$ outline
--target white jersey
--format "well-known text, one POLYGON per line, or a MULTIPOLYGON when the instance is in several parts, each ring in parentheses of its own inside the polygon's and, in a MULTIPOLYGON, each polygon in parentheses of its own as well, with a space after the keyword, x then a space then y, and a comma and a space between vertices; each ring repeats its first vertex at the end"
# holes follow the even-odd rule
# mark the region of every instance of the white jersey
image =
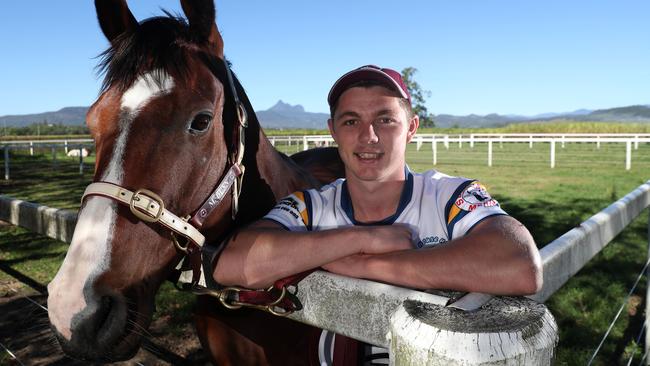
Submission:
MULTIPOLYGON (((318 190, 312 189, 305 191, 296 192, 281 200, 264 218, 277 222, 290 231, 317 231, 356 225, 387 225, 395 223, 406 224, 411 228, 413 245, 417 248, 434 246, 465 235, 478 223, 489 216, 507 214, 500 207, 497 201, 491 198, 485 187, 477 181, 458 177, 453 177, 431 170, 421 174, 411 172, 406 170, 407 179, 402 192, 397 210, 393 215, 378 222, 368 223, 357 222, 354 218, 354 212, 345 179, 340 179, 318 190)), ((321 365, 332 365, 335 338, 334 333, 323 330, 319 343, 319 358, 321 365)), ((375 365, 388 364, 388 350, 372 346, 366 345, 364 349, 365 356, 372 360, 365 364, 375 365)))
POLYGON ((413 245, 417 248, 433 246, 464 235, 479 222, 489 216, 506 214, 499 206, 498 202, 491 198, 484 186, 477 181, 459 177, 453 177, 431 170, 420 174, 407 171, 407 177, 397 210, 393 215, 378 222, 368 223, 357 222, 354 218, 354 212, 345 179, 339 179, 319 190, 313 189, 297 192, 281 200, 264 218, 275 221, 291 231, 317 231, 356 225, 387 225, 395 223, 408 225, 411 229, 413 245))

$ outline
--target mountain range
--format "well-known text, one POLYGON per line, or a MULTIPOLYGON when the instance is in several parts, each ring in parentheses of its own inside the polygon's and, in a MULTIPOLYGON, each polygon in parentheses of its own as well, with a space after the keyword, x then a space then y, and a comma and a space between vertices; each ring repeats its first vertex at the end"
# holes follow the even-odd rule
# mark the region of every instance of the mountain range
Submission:
MULTIPOLYGON (((477 115, 473 114, 462 116, 443 114, 435 115, 434 120, 437 127, 490 127, 523 122, 559 120, 584 121, 631 122, 642 123, 650 123, 650 105, 635 105, 630 106, 596 110, 590 110, 582 109, 570 112, 560 113, 547 113, 531 116, 490 114, 486 115, 477 115)), ((300 105, 291 105, 280 100, 273 106, 266 110, 256 111, 257 116, 263 128, 289 128, 326 129, 329 114, 308 112, 300 105)), ((57 111, 34 114, 0 116, 0 125, 20 127, 38 123, 77 125, 85 123, 85 117, 88 107, 66 107, 57 111)))

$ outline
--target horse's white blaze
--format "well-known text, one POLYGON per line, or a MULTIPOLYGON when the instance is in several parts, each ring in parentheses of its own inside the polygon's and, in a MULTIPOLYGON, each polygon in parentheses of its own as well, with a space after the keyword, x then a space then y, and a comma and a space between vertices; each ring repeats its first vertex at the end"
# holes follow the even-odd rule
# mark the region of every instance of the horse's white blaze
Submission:
POLYGON ((121 108, 136 111, 139 109, 148 101, 153 97, 169 93, 174 86, 174 79, 166 73, 161 71, 155 71, 146 74, 137 79, 133 86, 123 94, 121 102, 121 108))
MULTIPOLYGON (((50 321, 62 336, 69 340, 71 339, 71 325, 73 317, 87 307, 87 301, 99 301, 93 285, 94 281, 110 267, 111 242, 116 219, 117 203, 107 198, 93 196, 88 198, 79 215, 72 241, 63 263, 56 276, 48 286, 49 295, 48 304, 50 321)), ((122 117, 119 123, 119 134, 114 146, 110 162, 101 180, 121 185, 124 177, 123 164, 124 154, 132 124, 141 109, 152 99, 169 93, 174 85, 173 79, 164 73, 155 73, 163 78, 154 79, 154 72, 141 77, 124 94, 121 101, 122 117)))

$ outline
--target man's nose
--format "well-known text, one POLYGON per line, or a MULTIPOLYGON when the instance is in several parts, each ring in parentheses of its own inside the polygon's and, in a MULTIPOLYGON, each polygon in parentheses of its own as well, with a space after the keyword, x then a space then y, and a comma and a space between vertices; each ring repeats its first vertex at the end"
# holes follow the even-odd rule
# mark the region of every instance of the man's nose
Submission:
POLYGON ((361 143, 368 144, 374 144, 378 142, 379 138, 375 130, 374 124, 370 123, 364 127, 359 137, 361 143))

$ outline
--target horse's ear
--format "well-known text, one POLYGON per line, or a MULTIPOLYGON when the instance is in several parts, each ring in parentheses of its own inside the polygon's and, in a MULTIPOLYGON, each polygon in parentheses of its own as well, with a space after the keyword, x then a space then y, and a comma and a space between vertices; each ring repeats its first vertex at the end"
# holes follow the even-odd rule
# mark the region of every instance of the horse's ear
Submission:
POLYGON ((215 23, 215 8, 213 0, 181 0, 182 8, 188 20, 191 33, 198 43, 207 44, 218 57, 223 58, 223 41, 215 23))
POLYGON ((101 29, 108 40, 113 43, 116 37, 127 31, 135 29, 138 25, 137 21, 129 9, 126 0, 95 0, 95 5, 97 14, 101 29))

